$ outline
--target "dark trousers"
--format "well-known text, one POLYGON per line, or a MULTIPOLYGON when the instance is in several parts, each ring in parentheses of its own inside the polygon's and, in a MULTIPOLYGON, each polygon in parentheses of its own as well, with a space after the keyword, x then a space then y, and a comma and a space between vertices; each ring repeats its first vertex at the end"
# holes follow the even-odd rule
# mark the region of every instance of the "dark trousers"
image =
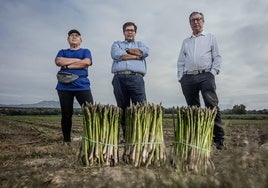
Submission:
POLYGON ((185 97, 186 101, 189 106, 193 106, 195 105, 200 107, 200 98, 199 94, 201 90, 201 93, 204 101, 205 107, 210 108, 217 107, 217 113, 215 118, 214 131, 214 141, 221 140, 225 139, 224 138, 224 131, 221 119, 221 116, 220 111, 218 105, 218 98, 216 92, 216 88, 215 79, 214 75, 209 72, 205 72, 207 73, 203 73, 195 75, 184 75, 181 80, 181 85, 183 93, 185 97))
POLYGON ((134 104, 145 102, 146 100, 145 86, 144 81, 142 76, 136 75, 115 75, 112 81, 112 84, 114 89, 114 93, 117 104, 117 106, 121 108, 123 111, 121 122, 121 124, 124 136, 125 136, 125 131, 126 127, 125 122, 125 111, 127 107, 129 107, 131 102, 134 104))
POLYGON ((82 91, 63 91, 57 90, 60 102, 61 110, 61 126, 64 139, 64 141, 69 142, 71 141, 71 134, 72 122, 73 108, 74 98, 75 96, 78 102, 81 106, 86 102, 91 103, 93 103, 93 98, 90 90, 82 91))

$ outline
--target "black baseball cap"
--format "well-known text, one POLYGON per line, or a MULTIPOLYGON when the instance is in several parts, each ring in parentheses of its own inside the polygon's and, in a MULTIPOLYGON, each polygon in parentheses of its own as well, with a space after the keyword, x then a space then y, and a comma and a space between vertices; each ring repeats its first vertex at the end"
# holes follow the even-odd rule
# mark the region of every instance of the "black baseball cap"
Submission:
POLYGON ((80 37, 81 36, 80 32, 78 30, 74 29, 73 29, 68 32, 68 36, 69 36, 73 33, 77 33, 80 37))

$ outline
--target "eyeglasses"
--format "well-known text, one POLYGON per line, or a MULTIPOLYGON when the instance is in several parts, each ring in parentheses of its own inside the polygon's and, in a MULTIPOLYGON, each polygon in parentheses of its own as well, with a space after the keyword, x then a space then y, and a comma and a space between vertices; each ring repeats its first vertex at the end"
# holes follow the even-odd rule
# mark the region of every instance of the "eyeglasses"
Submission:
POLYGON ((199 18, 190 19, 190 22, 194 23, 195 21, 199 22, 204 19, 201 17, 199 18))
POLYGON ((74 34, 69 35, 69 37, 80 37, 80 35, 76 33, 72 33, 74 34))
POLYGON ((125 32, 135 32, 135 30, 133 29, 126 29, 125 32))

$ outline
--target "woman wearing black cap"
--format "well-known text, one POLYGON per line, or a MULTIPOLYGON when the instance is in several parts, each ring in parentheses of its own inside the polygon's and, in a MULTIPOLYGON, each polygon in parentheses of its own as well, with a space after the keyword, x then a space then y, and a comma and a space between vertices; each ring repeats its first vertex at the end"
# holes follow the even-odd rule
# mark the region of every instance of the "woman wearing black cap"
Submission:
POLYGON ((71 48, 65 49, 61 49, 58 53, 55 59, 55 64, 61 68, 57 75, 58 81, 56 88, 59 98, 61 109, 61 115, 62 113, 61 121, 61 125, 63 136, 64 142, 71 142, 71 134, 72 122, 73 108, 74 98, 75 96, 80 105, 84 104, 86 102, 93 103, 93 99, 90 87, 90 82, 88 78, 88 67, 92 65, 92 58, 91 53, 89 49, 81 48, 80 47, 82 40, 80 32, 74 29, 68 32, 68 41, 71 48))

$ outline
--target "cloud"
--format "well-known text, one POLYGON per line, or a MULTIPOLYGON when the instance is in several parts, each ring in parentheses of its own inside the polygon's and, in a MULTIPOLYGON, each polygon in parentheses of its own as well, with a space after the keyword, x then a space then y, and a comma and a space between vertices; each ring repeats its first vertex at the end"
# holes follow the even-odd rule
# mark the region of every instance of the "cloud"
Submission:
POLYGON ((68 48, 67 37, 68 30, 75 28, 81 32, 83 40, 82 47, 90 48, 93 58, 93 65, 89 70, 93 96, 96 102, 115 104, 111 80, 112 82, 110 48, 112 43, 117 40, 123 40, 122 26, 125 21, 133 21, 139 26, 136 39, 145 42, 150 48, 150 53, 147 61, 148 72, 145 78, 148 102, 161 103, 165 106, 185 105, 185 100, 176 76, 176 64, 182 41, 191 34, 188 18, 191 11, 202 11, 205 16, 205 30, 214 33, 217 38, 223 59, 222 69, 220 75, 216 77, 217 89, 221 105, 225 106, 243 103, 252 108, 262 109, 267 108, 268 104, 267 98, 268 94, 267 81, 268 69, 267 60, 268 40, 266 33, 268 18, 264 16, 268 7, 268 3, 264 0, 255 1, 245 0, 232 1, 228 0, 223 2, 210 0, 197 3, 192 1, 179 1, 175 0, 165 1, 142 0, 130 1, 116 0, 111 2, 102 0, 78 1, 51 1, 32 0, 26 1, 3 1, 0 10, 0 22, 1 26, 0 35, 0 104, 15 104, 39 102, 41 100, 59 100, 55 89, 57 68, 54 63, 54 59, 59 49, 68 48))

